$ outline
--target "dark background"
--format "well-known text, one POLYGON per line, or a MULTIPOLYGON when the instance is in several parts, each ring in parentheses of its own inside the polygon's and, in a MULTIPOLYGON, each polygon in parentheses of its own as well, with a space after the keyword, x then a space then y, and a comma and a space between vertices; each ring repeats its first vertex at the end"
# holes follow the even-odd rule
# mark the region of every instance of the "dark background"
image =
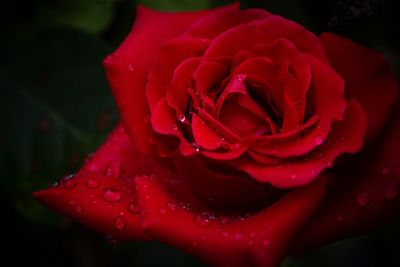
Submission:
MULTIPOLYGON (((175 249, 157 242, 132 242, 124 244, 109 244, 104 237, 91 232, 69 220, 49 212, 33 200, 31 192, 48 186, 65 174, 77 170, 86 155, 95 150, 119 118, 103 72, 101 61, 109 53, 114 50, 127 34, 134 19, 135 0, 30 0, 2 1, 0 9, 1 28, 0 55, 0 175, 1 256, 0 261, 2 266, 138 266, 205 266, 201 262, 175 249)), ((298 22, 314 32, 332 31, 379 50, 384 54, 399 77, 400 65, 400 44, 398 34, 399 10, 394 1, 377 0, 373 1, 302 1, 288 0, 274 1, 248 0, 242 2, 242 7, 260 7, 298 22)), ((400 234, 399 225, 388 225, 368 235, 339 242, 308 253, 297 259, 287 259, 282 266, 296 267, 301 266, 366 266, 400 266, 400 234)), ((142 0, 136 1, 153 8, 171 11, 183 11, 214 7, 231 2, 220 0, 142 0)))

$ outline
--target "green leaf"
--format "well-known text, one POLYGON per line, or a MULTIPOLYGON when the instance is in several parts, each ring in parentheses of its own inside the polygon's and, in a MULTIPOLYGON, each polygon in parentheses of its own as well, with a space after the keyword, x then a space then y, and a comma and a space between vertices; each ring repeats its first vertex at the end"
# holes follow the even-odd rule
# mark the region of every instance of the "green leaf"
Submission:
POLYGON ((42 1, 37 12, 37 18, 39 22, 45 25, 64 26, 74 27, 91 33, 98 33, 104 30, 108 27, 112 20, 115 8, 115 4, 120 1, 116 0, 59 0, 57 1, 42 1))
POLYGON ((183 0, 171 0, 167 1, 163 0, 138 0, 137 2, 150 8, 163 11, 188 11, 199 10, 209 8, 210 5, 209 0, 195 0, 191 1, 183 0))

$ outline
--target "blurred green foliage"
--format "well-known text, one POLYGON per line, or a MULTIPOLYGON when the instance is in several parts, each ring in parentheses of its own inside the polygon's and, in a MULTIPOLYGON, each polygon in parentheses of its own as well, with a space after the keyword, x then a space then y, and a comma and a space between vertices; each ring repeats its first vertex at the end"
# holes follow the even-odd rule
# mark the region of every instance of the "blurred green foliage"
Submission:
MULTIPOLYGON (((65 174, 76 171, 88 153, 94 152, 118 119, 118 114, 106 81, 101 63, 103 58, 118 46, 128 32, 133 22, 136 2, 128 0, 22 0, 2 3, 0 28, 4 37, 0 43, 0 86, 1 90, 0 107, 0 207, 5 213, 3 222, 7 230, 1 241, 7 248, 7 255, 2 259, 6 266, 36 264, 43 266, 203 266, 201 262, 175 249, 157 242, 133 242, 126 244, 110 245, 101 237, 64 218, 47 211, 33 200, 31 192, 48 186, 65 174)), ((396 71, 400 70, 399 42, 395 26, 398 19, 392 1, 365 1, 366 5, 354 12, 360 1, 322 1, 316 2, 296 0, 269 1, 248 0, 241 2, 242 6, 263 8, 298 22, 317 33, 330 30, 381 50, 392 64, 396 71)), ((288 259, 282 266, 300 267, 313 266, 400 266, 400 243, 397 239, 400 235, 397 225, 392 225, 366 236, 347 240, 310 252, 298 259, 288 259)), ((178 0, 138 0, 139 3, 158 10, 169 11, 187 11, 214 7, 229 3, 229 0, 198 0, 194 1, 178 0)))

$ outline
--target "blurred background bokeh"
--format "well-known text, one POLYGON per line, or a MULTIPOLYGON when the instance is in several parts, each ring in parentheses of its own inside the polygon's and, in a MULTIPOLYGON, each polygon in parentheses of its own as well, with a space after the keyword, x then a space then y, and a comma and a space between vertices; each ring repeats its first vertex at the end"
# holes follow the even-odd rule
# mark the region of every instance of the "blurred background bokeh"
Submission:
MULTIPOLYGON (((0 15, 1 24, 0 61, 0 203, 1 230, 0 239, 2 249, 0 261, 2 266, 76 266, 80 267, 133 266, 206 266, 196 259, 160 242, 133 242, 121 244, 109 244, 105 238, 47 210, 34 201, 30 192, 47 187, 64 175, 77 170, 87 154, 95 151, 118 120, 118 114, 107 84, 101 63, 103 58, 117 47, 129 31, 135 16, 135 6, 139 3, 155 9, 170 11, 184 11, 216 7, 232 1, 226 0, 11 0, 1 2, 0 15)), ((384 54, 399 77, 400 66, 399 11, 395 0, 341 0, 312 1, 300 0, 242 0, 242 7, 260 7, 298 22, 314 32, 332 31, 379 50, 384 54)), ((341 266, 345 267, 400 266, 400 225, 392 224, 364 236, 341 241, 306 254, 299 258, 289 258, 282 264, 286 267, 341 266)))

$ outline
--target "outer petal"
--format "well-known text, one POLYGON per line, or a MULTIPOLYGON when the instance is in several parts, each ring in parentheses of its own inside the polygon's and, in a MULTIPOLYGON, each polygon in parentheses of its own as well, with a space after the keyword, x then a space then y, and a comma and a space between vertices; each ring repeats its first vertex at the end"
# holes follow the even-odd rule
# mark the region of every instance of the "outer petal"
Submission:
POLYGON ((317 215, 307 225, 298 238, 293 247, 293 253, 297 253, 332 242, 345 238, 365 233, 371 230, 393 218, 398 217, 400 206, 399 190, 400 186, 400 103, 398 103, 396 112, 391 119, 391 124, 387 129, 380 142, 363 152, 356 160, 345 166, 335 174, 338 178, 336 188, 332 191, 323 207, 317 215))
POLYGON ((197 12, 177 13, 170 13, 153 11, 141 6, 138 7, 136 21, 129 35, 117 50, 117 51, 107 57, 104 61, 107 76, 123 121, 131 138, 142 151, 151 152, 151 147, 148 142, 142 142, 147 138, 150 129, 150 125, 144 121, 149 113, 149 108, 146 100, 145 89, 147 78, 152 66, 154 65, 161 47, 169 41, 183 34, 195 21, 204 16, 230 10, 238 10, 238 5, 234 4, 222 8, 197 12))
POLYGON ((389 66, 385 60, 382 54, 374 50, 363 47, 348 39, 343 38, 331 33, 324 33, 320 38, 323 44, 334 69, 344 78, 346 86, 345 92, 348 99, 356 98, 363 107, 367 114, 368 118, 368 128, 366 136, 367 140, 370 140, 378 134, 386 123, 396 101, 398 92, 398 86, 395 78, 389 66))
POLYGON ((149 234, 162 241, 178 247, 203 259, 214 266, 230 266, 235 267, 252 266, 268 266, 273 267, 278 265, 286 253, 287 248, 296 233, 318 206, 325 193, 325 180, 322 179, 306 187, 295 190, 284 197, 271 207, 259 213, 244 219, 231 221, 227 224, 225 219, 214 219, 211 215, 190 210, 181 205, 177 204, 170 194, 165 190, 161 184, 139 176, 136 180, 139 201, 145 210, 143 217, 143 226, 149 234))
POLYGON ((68 179, 62 179, 59 186, 33 193, 37 200, 50 209, 69 217, 96 231, 119 240, 124 239, 145 239, 150 238, 142 231, 139 220, 140 210, 137 205, 136 200, 136 192, 132 179, 137 173, 146 174, 150 174, 144 169, 147 164, 144 160, 136 159, 133 148, 126 133, 120 125, 109 137, 103 146, 98 150, 96 154, 89 159, 75 177, 68 179))
POLYGON ((256 164, 252 161, 245 160, 243 161, 236 161, 232 164, 245 172, 258 181, 263 182, 268 182, 279 188, 288 188, 306 184, 315 178, 326 168, 332 166, 335 159, 340 155, 344 153, 354 153, 359 151, 363 144, 363 138, 367 125, 366 116, 361 106, 355 99, 348 103, 343 120, 334 123, 331 131, 324 143, 319 146, 318 150, 298 159, 294 158, 285 165, 281 164, 278 166, 266 166, 262 164, 256 164))
POLYGON ((158 159, 154 161, 149 157, 142 154, 132 143, 122 127, 118 126, 96 153, 87 160, 82 168, 72 179, 62 179, 59 186, 34 193, 37 200, 47 207, 63 215, 71 218, 92 229, 116 240, 135 239, 148 239, 149 237, 143 232, 139 222, 139 218, 141 210, 137 204, 136 197, 136 190, 133 179, 139 175, 145 175, 149 177, 158 177, 181 197, 196 205, 198 201, 192 195, 184 183, 171 169, 169 162, 158 159))

